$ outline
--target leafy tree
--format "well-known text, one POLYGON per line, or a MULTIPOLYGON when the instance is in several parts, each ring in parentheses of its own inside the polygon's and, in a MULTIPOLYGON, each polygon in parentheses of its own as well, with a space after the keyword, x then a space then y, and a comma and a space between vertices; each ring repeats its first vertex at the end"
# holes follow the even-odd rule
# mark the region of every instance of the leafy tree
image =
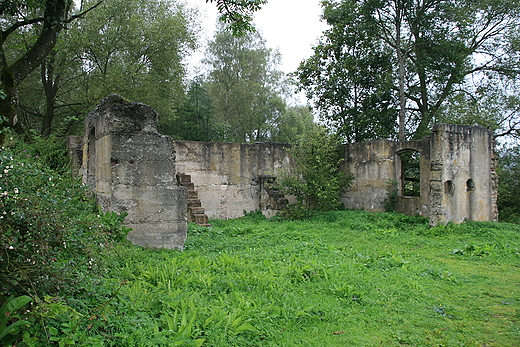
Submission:
POLYGON ((153 0, 105 1, 104 5, 89 17, 87 22, 79 24, 77 37, 82 41, 82 63, 88 67, 85 82, 89 84, 90 99, 97 101, 112 92, 119 93, 130 99, 138 100, 153 106, 162 115, 171 114, 171 106, 180 100, 184 93, 183 80, 185 72, 182 61, 190 49, 194 48, 195 37, 194 29, 190 23, 191 15, 181 6, 170 0, 151 1, 153 0))
POLYGON ((61 32, 60 41, 43 61, 39 68, 32 72, 18 88, 18 99, 17 112, 20 123, 25 130, 29 129, 37 131, 46 138, 52 134, 61 135, 68 133, 76 126, 81 124, 82 117, 90 111, 82 93, 78 89, 80 85, 79 81, 84 73, 82 66, 79 52, 72 51, 63 45, 69 35, 69 32, 61 32))
POLYGON ((161 127, 161 132, 179 139, 195 141, 210 141, 214 140, 215 134, 213 115, 213 108, 211 99, 203 84, 202 78, 200 76, 191 81, 186 97, 181 107, 177 112, 177 116, 175 121, 167 125, 166 124, 161 127))
POLYGON ((360 14, 363 10, 356 1, 348 1, 338 4, 331 2, 324 2, 324 18, 331 27, 325 31, 324 36, 319 45, 314 48, 314 55, 299 66, 298 75, 302 88, 306 90, 308 97, 313 99, 322 119, 328 127, 333 128, 350 142, 359 142, 372 139, 391 136, 395 128, 395 113, 394 104, 395 96, 392 90, 392 79, 391 72, 392 66, 391 51, 383 47, 382 40, 378 38, 360 14))
MULTIPOLYGON (((519 1, 463 0, 384 0, 380 1, 358 0, 324 1, 324 17, 333 28, 325 32, 322 44, 315 49, 314 56, 300 67, 301 83, 307 91, 329 100, 337 109, 331 109, 332 115, 324 115, 325 119, 336 122, 342 110, 338 95, 344 93, 344 99, 353 98, 357 79, 343 77, 351 75, 361 79, 367 72, 362 68, 364 60, 368 69, 372 69, 373 63, 370 58, 377 55, 386 60, 391 58, 391 64, 387 63, 376 73, 390 77, 390 85, 396 96, 375 101, 386 110, 393 108, 400 111, 400 125, 407 130, 408 136, 419 137, 424 134, 453 95, 460 93, 471 93, 475 90, 468 87, 468 80, 486 74, 490 76, 517 76, 519 71, 518 56, 519 1), (321 64, 324 72, 318 77, 312 75, 312 69, 321 64), (357 46, 372 45, 372 50, 360 51, 357 46), (338 75, 334 73, 343 69, 351 74, 338 75), (337 85, 349 85, 338 93, 337 85), (359 36, 349 34, 356 29, 359 36), (394 101, 392 106, 385 104, 394 101)), ((385 87, 382 81, 375 80, 376 85, 385 87)), ((374 90, 368 92, 374 96, 380 95, 374 90)), ((322 113, 327 109, 321 106, 322 113)))
POLYGON ((220 20, 224 23, 230 24, 231 29, 235 35, 240 36, 247 34, 249 32, 255 31, 254 27, 251 23, 253 13, 259 10, 263 4, 267 3, 267 0, 206 0, 206 2, 216 3, 217 8, 221 14, 220 20))
POLYGON ((312 210, 324 211, 340 209, 343 205, 338 200, 342 191, 347 188, 352 179, 351 175, 340 171, 340 165, 343 161, 343 153, 340 138, 335 135, 330 135, 323 127, 316 127, 290 149, 296 168, 291 172, 286 171, 279 179, 277 185, 285 195, 294 195, 297 200, 296 204, 291 206, 284 212, 286 216, 299 218, 306 215, 312 210))
POLYGON ((520 138, 520 83, 517 79, 513 79, 505 77, 487 77, 483 76, 472 88, 472 93, 458 93, 450 96, 449 101, 443 106, 442 111, 435 120, 438 122, 461 124, 479 125, 493 131, 497 140, 505 139, 504 143, 509 143, 520 138))
POLYGON ((221 140, 229 141, 246 142, 262 141, 271 137, 271 129, 284 110, 285 104, 280 95, 279 90, 281 74, 275 67, 279 56, 265 46, 265 42, 257 32, 238 37, 232 34, 222 25, 215 35, 214 40, 209 43, 206 63, 210 66, 210 70, 207 87, 214 106, 214 116, 220 135, 221 140))
MULTIPOLYGON (((66 25, 96 7, 97 3, 85 11, 69 16, 73 4, 72 0, 41 0, 35 1, 9 0, 1 2, 0 9, 0 60, 0 88, 4 93, 5 97, 0 99, 0 115, 4 116, 6 120, 0 123, 0 130, 6 127, 14 127, 21 132, 15 109, 16 101, 16 90, 29 74, 39 66, 55 45, 59 34, 66 25), (13 45, 11 40, 16 34, 29 32, 33 33, 30 39, 26 40, 24 45, 13 45)), ((4 135, 0 134, 0 144, 4 139, 4 135)))
POLYGON ((310 133, 315 125, 313 116, 310 106, 305 106, 297 105, 286 108, 284 112, 281 115, 274 127, 272 134, 271 140, 277 142, 294 143, 298 142, 298 139, 304 134, 310 133))
MULTIPOLYGON (((191 20, 192 13, 170 0, 155 1, 147 0, 122 1, 106 0, 98 8, 70 25, 67 33, 43 62, 41 72, 38 76, 43 87, 35 88, 33 82, 25 87, 22 108, 29 115, 43 119, 42 133, 49 135, 53 117, 61 113, 61 119, 77 119, 80 114, 84 114, 110 93, 118 93, 130 99, 137 100, 153 106, 162 116, 161 121, 171 121, 174 112, 173 107, 181 102, 184 96, 183 80, 185 73, 182 61, 186 54, 194 47, 195 35, 191 20), (43 90, 45 98, 39 97, 43 90)), ((88 2, 84 2, 83 6, 90 6, 88 2)))

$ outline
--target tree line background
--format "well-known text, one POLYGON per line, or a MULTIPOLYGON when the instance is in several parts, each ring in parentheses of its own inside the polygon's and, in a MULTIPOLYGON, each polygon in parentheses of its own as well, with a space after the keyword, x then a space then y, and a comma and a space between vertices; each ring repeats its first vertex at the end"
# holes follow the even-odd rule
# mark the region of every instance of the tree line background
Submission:
POLYGON ((384 138, 399 140, 417 139, 427 134, 433 123, 442 122, 483 126, 493 131, 502 149, 500 203, 503 211, 514 211, 520 204, 517 186, 518 147, 515 142, 519 135, 520 0, 322 0, 323 19, 330 25, 314 48, 313 55, 302 61, 298 70, 288 76, 278 70, 279 52, 269 48, 250 22, 254 11, 259 10, 265 0, 226 1, 210 0, 220 9, 223 21, 207 44, 200 75, 188 78, 185 59, 201 45, 197 11, 176 0, 81 0, 5 0, 0 6, 0 97, 1 129, 11 127, 28 138, 36 136, 59 138, 72 134, 81 134, 84 116, 110 93, 118 93, 127 99, 147 103, 160 113, 160 132, 182 140, 255 142, 259 141, 300 142, 323 127, 346 143, 384 138), (305 91, 312 106, 293 103, 291 95, 296 90, 305 91))

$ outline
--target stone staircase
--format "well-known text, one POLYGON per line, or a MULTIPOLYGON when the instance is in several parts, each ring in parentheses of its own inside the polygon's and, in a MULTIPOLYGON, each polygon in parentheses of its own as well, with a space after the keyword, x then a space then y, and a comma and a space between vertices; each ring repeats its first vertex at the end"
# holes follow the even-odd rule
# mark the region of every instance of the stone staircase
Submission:
POLYGON ((208 217, 205 213, 205 209, 201 205, 201 201, 198 196, 198 192, 195 190, 194 183, 191 182, 191 175, 181 174, 177 174, 177 180, 180 185, 186 188, 188 193, 187 210, 188 222, 193 222, 198 225, 205 226, 211 226, 208 221, 208 217))

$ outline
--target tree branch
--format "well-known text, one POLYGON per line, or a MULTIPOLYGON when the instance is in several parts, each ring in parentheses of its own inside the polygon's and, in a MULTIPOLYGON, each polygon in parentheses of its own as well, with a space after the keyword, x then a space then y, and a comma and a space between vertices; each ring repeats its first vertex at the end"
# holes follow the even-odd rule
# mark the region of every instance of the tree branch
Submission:
POLYGON ((29 25, 41 22, 44 20, 44 17, 37 17, 39 18, 34 18, 29 20, 21 21, 18 22, 12 25, 0 34, 2 34, 2 41, 5 41, 6 38, 15 31, 19 28, 26 25, 29 25))
POLYGON ((77 19, 81 18, 86 14, 96 8, 102 4, 104 0, 99 0, 96 4, 78 14, 72 16, 63 23, 65 23, 67 24, 77 19))

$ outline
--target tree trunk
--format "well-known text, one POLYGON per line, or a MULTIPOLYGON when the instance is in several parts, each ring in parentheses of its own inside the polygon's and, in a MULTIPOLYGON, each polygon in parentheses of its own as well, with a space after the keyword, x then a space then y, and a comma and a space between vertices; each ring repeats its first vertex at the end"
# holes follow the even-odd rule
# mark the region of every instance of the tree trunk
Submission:
POLYGON ((68 0, 46 0, 43 21, 42 29, 37 38, 29 49, 20 56, 12 65, 8 66, 4 55, 3 46, 6 37, 2 36, 10 30, 3 31, 0 36, 2 65, 0 66, 1 88, 6 95, 2 100, 0 97, 0 114, 8 119, 0 124, 0 145, 3 144, 5 136, 1 131, 8 127, 14 128, 17 131, 21 131, 23 127, 17 122, 15 109, 16 101, 16 89, 34 69, 38 67, 49 53, 56 43, 57 34, 61 31, 65 22, 72 1, 68 0))
POLYGON ((0 123, 0 145, 3 145, 5 138, 5 131, 1 131, 7 128, 11 128, 20 133, 23 131, 20 125, 17 121, 16 113, 15 109, 16 99, 16 94, 14 86, 13 77, 11 71, 8 69, 3 69, 1 76, 0 85, 0 89, 2 89, 3 94, 0 98, 0 116, 4 117, 0 123))
POLYGON ((396 13, 396 49, 398 65, 399 94, 399 115, 398 119, 399 129, 398 134, 400 143, 405 141, 405 125, 406 109, 405 86, 405 74, 404 61, 406 58, 406 50, 404 53, 401 49, 402 42, 401 41, 402 10, 401 5, 402 7, 401 1, 397 0, 395 1, 396 13))
POLYGON ((52 133, 52 124, 56 109, 56 98, 59 88, 59 75, 54 73, 56 51, 51 51, 47 60, 44 61, 41 66, 41 79, 45 95, 45 111, 43 115, 41 135, 47 137, 52 133))

